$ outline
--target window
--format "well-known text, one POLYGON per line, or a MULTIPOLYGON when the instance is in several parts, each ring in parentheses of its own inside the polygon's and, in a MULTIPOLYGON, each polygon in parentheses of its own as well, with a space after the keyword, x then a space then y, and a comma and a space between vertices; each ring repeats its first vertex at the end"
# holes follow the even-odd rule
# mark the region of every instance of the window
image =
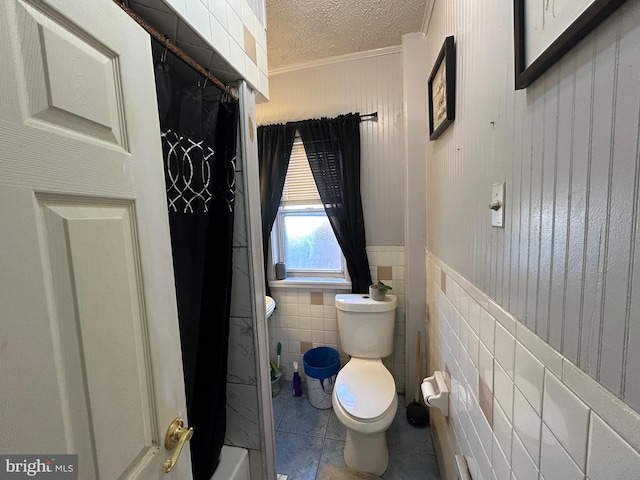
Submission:
POLYGON ((333 277, 346 278, 346 267, 342 253, 320 199, 301 139, 297 134, 294 142, 279 210, 272 236, 273 256, 276 262, 285 262, 288 277, 333 277))
POLYGON ((343 274, 342 257, 341 251, 322 205, 310 205, 301 207, 281 207, 278 215, 281 253, 280 258, 286 264, 288 272, 313 273, 343 274))

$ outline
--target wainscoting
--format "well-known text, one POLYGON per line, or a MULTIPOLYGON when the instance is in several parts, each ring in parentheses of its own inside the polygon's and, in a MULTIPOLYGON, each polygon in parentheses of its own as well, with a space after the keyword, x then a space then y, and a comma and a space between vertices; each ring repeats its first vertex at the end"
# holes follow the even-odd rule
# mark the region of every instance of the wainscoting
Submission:
POLYGON ((430 371, 441 370, 446 371, 451 391, 449 418, 431 408, 431 420, 440 468, 444 478, 455 478, 455 454, 465 454, 473 479, 563 479, 615 480, 640 478, 640 416, 534 333, 527 327, 432 253, 427 252, 428 285, 427 290, 430 371))

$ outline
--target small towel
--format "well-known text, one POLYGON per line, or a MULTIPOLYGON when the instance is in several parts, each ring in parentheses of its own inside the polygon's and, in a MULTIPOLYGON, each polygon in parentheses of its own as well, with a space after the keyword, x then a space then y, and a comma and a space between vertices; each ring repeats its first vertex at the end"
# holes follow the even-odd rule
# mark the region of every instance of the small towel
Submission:
POLYGON ((370 473, 360 471, 348 468, 335 466, 330 464, 325 464, 321 469, 319 474, 316 480, 380 480, 379 477, 370 473))

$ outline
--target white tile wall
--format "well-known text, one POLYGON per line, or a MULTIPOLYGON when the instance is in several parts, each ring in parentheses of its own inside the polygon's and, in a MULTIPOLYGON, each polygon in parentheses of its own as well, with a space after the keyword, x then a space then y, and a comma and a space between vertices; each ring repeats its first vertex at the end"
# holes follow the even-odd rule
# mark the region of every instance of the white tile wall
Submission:
POLYGON ((584 479, 584 470, 580 469, 554 436, 546 425, 543 425, 542 433, 540 473, 548 480, 580 480, 584 479))
POLYGON ((536 359, 520 342, 516 342, 515 371, 515 384, 538 414, 540 416, 542 405, 542 394, 544 374, 544 365, 536 359))
POLYGON ((541 419, 533 408, 517 387, 514 392, 514 403, 513 426, 516 433, 527 451, 535 463, 538 464, 540 453, 541 425, 541 419))
POLYGON ((543 422, 580 468, 584 471, 586 456, 587 437, 589 421, 589 407, 568 389, 562 383, 555 375, 548 373, 545 377, 543 408, 543 422))
POLYGON ((498 364, 494 364, 494 395, 495 399, 503 409, 507 418, 512 421, 514 390, 514 384, 503 369, 498 364))
POLYGON ((538 480, 538 470, 533 460, 527 451, 523 443, 520 439, 517 434, 513 434, 512 457, 511 466, 514 479, 521 480, 538 480))
POLYGON ((496 322, 495 331, 495 358, 506 374, 512 379, 514 378, 515 344, 515 337, 510 333, 500 324, 496 322))
POLYGON ((219 18, 211 14, 210 16, 210 20, 212 44, 216 46, 216 50, 224 59, 229 59, 231 54, 230 45, 231 40, 226 30, 227 30, 220 22, 219 18))
POLYGON ((451 387, 450 416, 447 420, 437 411, 431 411, 434 436, 441 449, 440 467, 442 478, 455 478, 453 455, 462 453, 466 454, 474 480, 583 480, 640 479, 640 416, 525 327, 521 323, 432 253, 427 251, 428 284, 427 289, 430 370, 449 371, 451 387), (492 385, 486 390, 478 389, 482 382, 492 385), (446 283, 444 292, 440 281, 444 276, 446 283))
POLYGON ((282 345, 280 363, 286 379, 291 379, 293 374, 292 361, 297 361, 300 367, 301 377, 305 380, 302 357, 305 352, 305 347, 327 346, 339 349, 337 338, 337 322, 335 308, 331 309, 329 304, 340 291, 332 289, 325 290, 301 288, 294 289, 288 288, 273 288, 271 294, 276 303, 276 308, 268 322, 270 358, 276 361, 276 350, 278 342, 282 345), (311 292, 323 294, 323 305, 311 305, 311 292))
POLYGON ((209 0, 208 4, 208 8, 211 13, 216 19, 220 24, 220 26, 226 30, 228 30, 228 24, 226 16, 227 8, 227 0, 209 0))
POLYGON ((492 459, 493 477, 497 480, 510 480, 511 472, 510 463, 502 449, 497 442, 497 441, 494 435, 493 449, 492 452, 492 459))
MULTIPOLYGON (((212 46, 220 56, 244 78, 254 88, 267 99, 268 97, 268 81, 261 81, 261 78, 268 78, 268 69, 266 55, 258 61, 250 58, 246 52, 254 50, 259 47, 266 52, 266 30, 264 26, 264 0, 251 0, 251 4, 244 0, 191 0, 187 2, 183 0, 162 0, 176 12, 195 30, 197 34, 212 46), (254 45, 245 45, 244 28, 253 36, 250 40, 254 45)), ((195 44, 201 43, 196 40, 195 44)))
MULTIPOLYGON (((306 381, 302 367, 302 357, 308 347, 314 347, 323 345, 333 347, 340 351, 343 366, 349 357, 341 351, 337 322, 337 315, 335 305, 335 295, 346 291, 327 288, 282 288, 272 287, 271 293, 276 302, 276 310, 268 321, 270 357, 275 360, 278 341, 282 344, 281 357, 281 364, 286 379, 292 379, 292 364, 294 360, 299 363, 302 379, 306 381), (311 304, 311 293, 322 293, 322 305, 311 304)), ((391 267, 392 280, 383 279, 384 283, 392 287, 391 293, 397 296, 398 303, 394 336, 394 353, 382 360, 394 377, 398 391, 404 393, 406 361, 405 342, 404 252, 404 248, 395 246, 372 246, 367 249, 373 283, 378 281, 378 267, 391 267)))
MULTIPOLYGON (((511 422, 500 406, 494 401, 493 424, 493 429, 495 442, 504 454, 506 460, 510 463, 512 452, 512 437, 513 431, 511 422)), ((464 433, 462 432, 462 437, 464 437, 464 433)), ((496 445, 494 443, 494 450, 496 445)))
POLYGON ((590 427, 587 468, 586 472, 590 480, 601 479, 631 480, 640 478, 640 454, 633 448, 597 415, 592 414, 590 427))

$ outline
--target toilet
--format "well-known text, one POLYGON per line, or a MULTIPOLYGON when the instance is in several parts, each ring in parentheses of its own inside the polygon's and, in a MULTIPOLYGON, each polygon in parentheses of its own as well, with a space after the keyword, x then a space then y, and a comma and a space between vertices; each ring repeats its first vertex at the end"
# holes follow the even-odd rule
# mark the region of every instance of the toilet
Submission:
POLYGON ((335 298, 341 347, 351 358, 339 372, 336 378, 332 395, 332 405, 337 418, 346 428, 347 434, 344 452, 345 463, 347 467, 382 476, 387 467, 389 455, 386 438, 386 431, 392 423, 397 410, 398 403, 395 382, 392 375, 382 362, 382 358, 391 354, 393 350, 395 315, 397 300, 394 295, 387 295, 383 301, 376 301, 363 294, 338 294, 335 298))

